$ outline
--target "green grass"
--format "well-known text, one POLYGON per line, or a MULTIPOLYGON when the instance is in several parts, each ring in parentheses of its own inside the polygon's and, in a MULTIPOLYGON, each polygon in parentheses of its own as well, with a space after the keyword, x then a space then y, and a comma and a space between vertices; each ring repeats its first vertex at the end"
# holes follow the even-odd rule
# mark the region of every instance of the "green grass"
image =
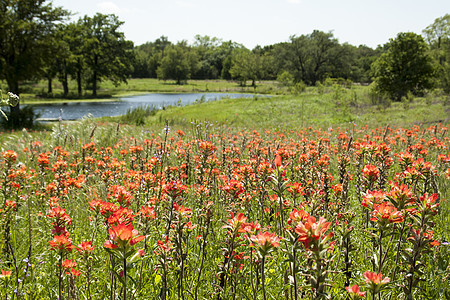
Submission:
POLYGON ((368 96, 368 87, 355 87, 341 91, 340 97, 337 97, 332 87, 320 94, 316 88, 309 88, 303 93, 299 95, 292 95, 265 97, 257 96, 252 98, 236 99, 223 99, 219 101, 191 105, 184 107, 170 107, 162 111, 158 111, 154 116, 149 117, 148 124, 164 123, 168 120, 171 124, 186 125, 193 120, 197 120, 224 123, 235 126, 241 126, 255 128, 278 128, 295 129, 311 126, 325 128, 341 126, 347 126, 353 122, 359 125, 366 124, 373 126, 405 126, 413 124, 431 124, 441 122, 448 122, 449 110, 448 103, 441 97, 436 97, 432 104, 427 104, 424 98, 417 98, 407 107, 402 103, 392 103, 388 108, 372 104, 368 96))

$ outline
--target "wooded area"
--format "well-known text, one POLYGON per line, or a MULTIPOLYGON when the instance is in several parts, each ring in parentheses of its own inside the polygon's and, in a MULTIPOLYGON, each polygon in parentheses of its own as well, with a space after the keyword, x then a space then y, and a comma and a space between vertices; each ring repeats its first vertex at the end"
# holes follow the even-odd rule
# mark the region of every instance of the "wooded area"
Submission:
POLYGON ((138 46, 127 40, 120 28, 123 23, 114 15, 97 14, 93 17, 85 16, 68 23, 69 12, 60 7, 55 7, 43 0, 10 0, 1 2, 0 37, 0 78, 6 81, 9 91, 20 95, 19 83, 27 80, 46 79, 48 83, 47 94, 52 95, 52 81, 57 78, 63 85, 63 96, 82 97, 87 94, 82 91, 91 90, 91 96, 97 96, 98 82, 107 79, 116 83, 125 82, 129 78, 157 78, 163 80, 172 80, 181 85, 189 79, 215 79, 238 80, 242 86, 251 81, 254 86, 258 80, 276 80, 287 85, 313 85, 328 78, 337 78, 354 82, 368 84, 375 80, 378 91, 395 100, 399 100, 409 92, 416 94, 433 87, 441 88, 448 93, 450 89, 450 15, 439 18, 423 31, 423 36, 413 33, 401 33, 384 45, 373 49, 364 45, 356 46, 339 42, 332 33, 317 30, 305 35, 292 35, 288 41, 251 49, 232 41, 224 41, 216 37, 196 35, 192 45, 185 41, 172 42, 165 36, 138 46), (71 78, 77 82, 77 92, 69 91, 68 82, 71 78))

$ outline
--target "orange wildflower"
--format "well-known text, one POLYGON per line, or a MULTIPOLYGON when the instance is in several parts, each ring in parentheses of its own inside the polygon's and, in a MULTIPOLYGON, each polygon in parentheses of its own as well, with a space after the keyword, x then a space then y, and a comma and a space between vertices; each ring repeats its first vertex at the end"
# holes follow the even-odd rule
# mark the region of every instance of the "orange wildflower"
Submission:
POLYGON ((74 244, 73 246, 72 244, 72 240, 65 235, 66 234, 62 234, 60 235, 56 235, 53 240, 49 241, 51 248, 50 250, 57 250, 71 252, 71 250, 75 248, 74 244))
POLYGON ((376 166, 370 165, 366 165, 362 171, 364 177, 368 179, 371 183, 372 182, 376 181, 379 177, 380 176, 380 172, 376 166))
POLYGON ((383 202, 382 204, 375 204, 374 207, 374 211, 372 212, 372 216, 371 221, 378 222, 382 225, 386 225, 390 223, 400 223, 404 221, 404 217, 401 211, 396 211, 398 210, 394 207, 393 207, 391 203, 387 202, 383 202))
POLYGON ((119 224, 115 226, 113 224, 109 230, 110 240, 105 241, 104 246, 106 248, 112 249, 121 248, 126 248, 132 246, 145 238, 145 236, 138 236, 138 230, 134 229, 132 224, 119 223, 119 224))
POLYGON ((0 279, 1 278, 9 278, 11 276, 12 272, 13 271, 5 270, 1 269, 0 279))
POLYGON ((384 285, 390 282, 390 278, 386 277, 385 277, 380 273, 376 273, 368 271, 362 274, 365 279, 365 282, 372 291, 374 294, 379 292, 384 285))
POLYGON ((94 250, 95 246, 92 246, 92 242, 90 241, 86 241, 81 244, 78 245, 78 249, 77 249, 80 254, 86 254, 92 252, 94 250))
POLYGON ((352 299, 356 299, 360 297, 364 297, 366 293, 367 292, 361 292, 359 286, 355 284, 351 287, 349 287, 351 286, 345 287, 347 291, 350 295, 352 299))
POLYGON ((298 223, 296 227, 295 226, 295 231, 299 236, 298 240, 303 243, 306 249, 308 249, 313 245, 314 250, 318 250, 316 244, 318 240, 319 243, 325 243, 328 239, 332 237, 332 232, 325 236, 325 234, 331 226, 331 222, 326 222, 326 218, 320 217, 318 223, 313 216, 308 216, 306 220, 298 223))
POLYGON ((264 232, 263 233, 259 233, 255 236, 256 235, 252 235, 249 239, 258 247, 260 251, 263 256, 273 249, 279 247, 279 241, 282 239, 274 233, 264 232))
POLYGON ((244 213, 240 213, 236 216, 235 217, 233 212, 231 212, 231 219, 228 219, 228 224, 221 227, 223 228, 227 228, 232 230, 232 232, 236 232, 234 231, 238 230, 238 232, 245 232, 242 228, 244 225, 245 227, 245 221, 248 219, 242 214, 244 213))
POLYGON ((5 160, 6 160, 10 163, 14 163, 16 160, 18 156, 18 155, 15 151, 11 150, 8 150, 4 152, 3 151, 2 155, 5 160))

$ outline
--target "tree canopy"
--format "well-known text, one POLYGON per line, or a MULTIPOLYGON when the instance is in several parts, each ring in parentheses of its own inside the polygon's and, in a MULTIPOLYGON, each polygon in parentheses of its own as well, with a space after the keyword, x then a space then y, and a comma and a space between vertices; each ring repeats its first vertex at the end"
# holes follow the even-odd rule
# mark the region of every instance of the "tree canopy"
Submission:
POLYGON ((193 73, 197 70, 199 66, 199 62, 198 58, 197 53, 192 50, 187 44, 184 40, 176 45, 171 45, 166 48, 160 65, 157 70, 157 74, 159 79, 166 80, 170 79, 175 80, 177 84, 181 84, 183 80, 184 81, 190 78, 193 73))
POLYGON ((432 79, 434 71, 432 60, 428 52, 429 49, 422 36, 411 32, 399 33, 395 39, 391 39, 387 46, 387 51, 380 56, 372 65, 376 88, 379 92, 384 93, 394 100, 399 101, 410 92, 417 94, 432 86, 432 79))
POLYGON ((123 24, 116 15, 106 15, 98 13, 92 17, 85 16, 77 22, 83 29, 83 44, 81 45, 83 53, 83 58, 87 67, 86 71, 87 81, 91 84, 93 95, 96 96, 97 92, 97 83, 104 78, 111 80, 115 84, 125 82, 130 72, 133 59, 133 43, 125 39, 124 33, 119 31, 119 27, 123 24))
MULTIPOLYGON (((48 3, 44 0, 1 0, 0 5, 0 78, 6 80, 10 92, 19 95, 19 82, 23 80, 28 80, 33 78, 40 73, 45 62, 43 58, 49 55, 54 46, 52 37, 58 23, 62 21, 68 16, 68 12, 59 7, 53 7, 51 2, 48 3)), ((20 109, 19 104, 12 109, 12 117, 13 123, 17 123, 20 109)))
POLYGON ((429 44, 431 50, 431 54, 437 62, 438 66, 438 79, 439 85, 445 92, 450 93, 450 14, 446 14, 445 16, 435 19, 434 23, 425 28, 423 32, 425 39, 429 44))

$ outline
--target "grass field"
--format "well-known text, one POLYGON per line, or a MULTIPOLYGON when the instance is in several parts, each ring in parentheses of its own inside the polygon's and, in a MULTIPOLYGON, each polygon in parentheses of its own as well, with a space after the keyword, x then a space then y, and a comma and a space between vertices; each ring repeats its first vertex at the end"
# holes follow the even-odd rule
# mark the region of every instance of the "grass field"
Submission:
POLYGON ((325 128, 349 125, 355 123, 359 125, 364 124, 376 126, 405 126, 415 124, 429 125, 449 122, 449 103, 448 96, 442 95, 415 98, 410 103, 394 102, 387 105, 373 104, 369 96, 369 88, 362 86, 354 86, 350 88, 345 88, 338 86, 325 87, 321 92, 315 87, 307 88, 304 93, 293 95, 272 95, 268 97, 256 95, 252 98, 236 99, 226 99, 205 103, 196 104, 184 107, 169 107, 156 113, 147 119, 147 124, 162 124, 168 121, 171 125, 188 126, 194 120, 215 122, 235 126, 242 126, 250 128, 272 128, 295 129, 311 126, 325 128))

